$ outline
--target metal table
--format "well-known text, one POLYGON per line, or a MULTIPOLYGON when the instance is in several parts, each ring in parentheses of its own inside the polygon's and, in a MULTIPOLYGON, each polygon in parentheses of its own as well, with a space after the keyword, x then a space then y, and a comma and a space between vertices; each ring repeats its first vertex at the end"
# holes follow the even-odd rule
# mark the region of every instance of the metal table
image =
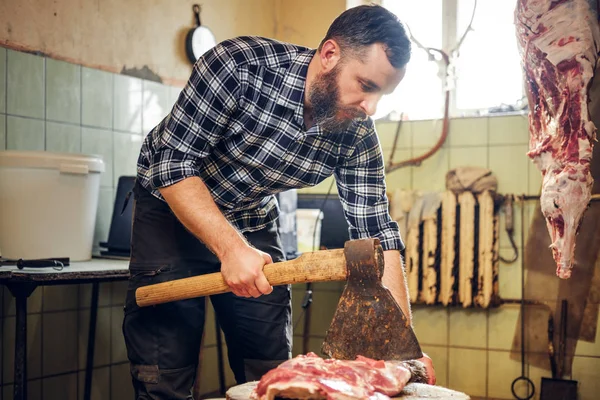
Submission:
POLYGON ((128 261, 124 260, 104 259, 94 259, 84 262, 75 262, 59 271, 52 268, 26 268, 21 270, 14 266, 1 266, 0 271, 0 283, 7 287, 16 300, 16 321, 15 344, 14 377, 14 400, 23 400, 27 398, 26 358, 27 326, 27 299, 38 286, 92 283, 92 293, 86 366, 84 399, 90 400, 91 388, 98 301, 100 282, 124 280, 129 279, 128 261))

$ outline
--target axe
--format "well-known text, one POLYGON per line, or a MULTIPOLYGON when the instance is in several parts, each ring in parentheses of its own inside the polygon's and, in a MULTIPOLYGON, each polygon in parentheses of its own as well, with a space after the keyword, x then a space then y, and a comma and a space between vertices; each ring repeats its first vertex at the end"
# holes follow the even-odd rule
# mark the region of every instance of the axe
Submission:
MULTIPOLYGON (((344 249, 322 250, 303 254, 293 260, 274 263, 265 265, 263 271, 270 284, 274 286, 288 284, 345 280, 347 281, 321 350, 331 358, 353 360, 359 355, 380 360, 406 360, 417 359, 423 356, 419 343, 406 317, 388 289, 382 285, 384 265, 383 251, 378 239, 347 240, 344 249)), ((168 302, 225 293, 231 291, 220 273, 213 273, 140 287, 136 291, 136 302, 141 307, 150 306, 168 302)))

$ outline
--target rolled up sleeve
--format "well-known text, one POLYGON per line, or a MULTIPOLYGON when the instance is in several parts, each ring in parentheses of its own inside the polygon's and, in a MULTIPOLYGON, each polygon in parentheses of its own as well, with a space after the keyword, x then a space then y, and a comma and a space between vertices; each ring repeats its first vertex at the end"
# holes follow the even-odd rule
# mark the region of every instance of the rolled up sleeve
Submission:
POLYGON ((198 162, 211 153, 212 149, 222 138, 231 117, 237 108, 237 101, 240 91, 240 82, 234 60, 224 46, 217 45, 202 56, 195 64, 190 78, 169 115, 156 128, 160 133, 154 138, 154 152, 149 164, 149 179, 153 189, 168 186, 191 176, 199 176, 198 162))
POLYGON ((381 148, 374 128, 369 126, 366 133, 358 142, 352 155, 345 160, 334 172, 341 203, 349 225, 349 234, 351 239, 372 238, 378 238, 384 250, 404 250, 404 244, 399 233, 398 224, 391 218, 388 207, 389 203, 386 193, 385 175, 383 158, 381 148))

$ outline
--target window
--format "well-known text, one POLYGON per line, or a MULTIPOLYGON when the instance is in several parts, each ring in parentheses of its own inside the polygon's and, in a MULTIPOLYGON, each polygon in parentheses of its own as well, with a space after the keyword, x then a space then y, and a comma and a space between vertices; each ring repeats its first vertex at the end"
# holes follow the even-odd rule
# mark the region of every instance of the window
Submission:
MULTIPOLYGON (((413 46, 414 50, 404 78, 393 94, 386 96, 380 101, 375 119, 381 117, 393 111, 403 114, 403 119, 426 119, 439 117, 443 112, 443 103, 442 82, 437 64, 428 60, 428 53, 413 46)), ((409 27, 413 35, 426 47, 442 48, 443 29, 442 12, 442 0, 421 0, 417 1, 403 0, 390 0, 382 2, 384 6, 397 15, 399 19, 409 27)))
MULTIPOLYGON (((447 83, 443 61, 430 61, 427 53, 413 42, 413 55, 407 67, 406 76, 395 92, 381 100, 375 118, 389 116, 394 119, 402 115, 405 120, 440 118, 443 114, 445 84, 452 88, 450 109, 452 116, 487 114, 492 110, 519 103, 524 96, 520 62, 514 25, 514 12, 517 0, 478 0, 472 26, 460 48, 459 55, 452 64, 454 80, 447 83)), ((423 46, 432 48, 443 49, 447 53, 454 49, 470 22, 475 0, 383 0, 381 4, 396 14, 423 46)))
MULTIPOLYGON (((514 22, 515 0, 494 1, 490 0, 479 0, 473 22, 473 31, 469 32, 460 48, 460 54, 456 61, 456 111, 487 109, 504 105, 516 104, 523 96, 523 83, 514 22)), ((459 35, 465 31, 471 18, 474 0, 458 0, 457 30, 459 35)))

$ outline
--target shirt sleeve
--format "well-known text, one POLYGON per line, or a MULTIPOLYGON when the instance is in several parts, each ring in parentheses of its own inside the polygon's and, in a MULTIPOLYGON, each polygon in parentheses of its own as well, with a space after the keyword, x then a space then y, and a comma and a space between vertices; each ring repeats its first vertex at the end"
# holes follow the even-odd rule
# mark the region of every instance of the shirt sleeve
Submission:
POLYGON ((336 168, 335 175, 339 195, 349 226, 350 239, 373 238, 378 238, 384 250, 403 250, 404 246, 400 234, 398 224, 390 217, 386 192, 384 163, 381 148, 374 126, 364 128, 368 131, 358 142, 352 155, 336 168))
POLYGON ((170 113, 157 128, 160 132, 154 139, 154 152, 150 161, 149 174, 151 184, 154 189, 171 185, 191 176, 199 176, 198 161, 211 153, 212 149, 223 136, 232 115, 237 110, 237 101, 240 91, 240 83, 234 59, 223 45, 219 44, 203 55, 194 65, 191 76, 170 113))

